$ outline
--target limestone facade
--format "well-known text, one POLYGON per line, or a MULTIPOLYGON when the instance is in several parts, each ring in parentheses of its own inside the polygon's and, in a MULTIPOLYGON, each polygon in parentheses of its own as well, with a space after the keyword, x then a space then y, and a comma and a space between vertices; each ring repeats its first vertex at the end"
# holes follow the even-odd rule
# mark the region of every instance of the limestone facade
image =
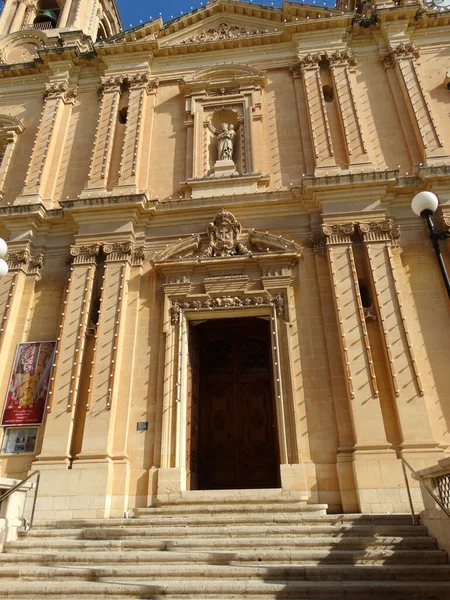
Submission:
MULTIPOLYGON (((281 9, 232 0, 215 0, 169 23, 157 19, 123 32, 114 0, 69 0, 56 4, 59 20, 49 29, 34 27, 40 3, 7 0, 0 21, 0 236, 8 240, 10 273, 0 281, 0 400, 5 401, 17 343, 56 340, 44 421, 39 427, 35 452, 0 455, 0 476, 19 479, 38 468, 42 475, 38 518, 87 518, 117 516, 196 487, 187 455, 192 439, 190 337, 193 322, 258 317, 269 322, 280 487, 306 493, 311 502, 327 503, 332 512, 405 512, 408 501, 399 458, 404 457, 416 468, 425 468, 450 455, 449 353, 450 315, 448 300, 424 222, 413 215, 409 205, 414 194, 427 188, 439 195, 441 206, 435 217, 442 229, 450 227, 450 92, 447 85, 450 60, 450 12, 433 10, 413 1, 387 2, 360 11, 285 2, 281 9), (220 131, 233 132, 221 161, 217 150, 220 131)), ((442 248, 449 268, 448 248, 442 248)))

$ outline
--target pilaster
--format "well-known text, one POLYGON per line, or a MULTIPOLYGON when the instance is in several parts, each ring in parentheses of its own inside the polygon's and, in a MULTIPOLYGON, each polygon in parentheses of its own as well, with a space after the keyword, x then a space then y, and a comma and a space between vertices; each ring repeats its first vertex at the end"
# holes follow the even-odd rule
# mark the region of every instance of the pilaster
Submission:
POLYGON ((124 75, 119 75, 102 78, 102 84, 99 91, 101 98, 99 117, 97 124, 94 145, 92 153, 87 185, 80 196, 85 197, 106 191, 115 131, 120 97, 121 95, 121 86, 124 80, 124 75))
POLYGON ((11 369, 14 359, 17 344, 23 341, 27 323, 27 318, 33 301, 36 282, 40 275, 40 271, 43 265, 43 256, 39 254, 32 255, 31 244, 28 242, 24 244, 10 244, 9 251, 6 258, 9 268, 8 276, 0 278, 0 383, 0 397, 5 398, 11 369))
POLYGON ((77 96, 77 88, 69 85, 67 79, 55 79, 47 85, 44 95, 44 104, 39 125, 26 175, 25 184, 21 194, 15 201, 19 203, 23 200, 34 203, 41 202, 45 204, 48 209, 53 207, 52 197, 56 181, 55 173, 57 173, 62 160, 65 136, 70 120, 70 112, 69 107, 73 106, 77 96))
POLYGON ((76 404, 84 346, 96 264, 96 258, 101 248, 97 243, 89 246, 71 246, 70 255, 73 261, 67 281, 62 311, 62 318, 59 328, 61 333, 58 337, 49 393, 47 410, 46 431, 41 452, 37 459, 37 465, 49 461, 58 463, 60 468, 67 468, 70 462, 70 449, 74 420, 73 415, 76 404))
POLYGON ((328 119, 319 71, 320 54, 311 55, 311 53, 299 58, 300 71, 302 77, 307 109, 309 118, 309 123, 315 162, 315 173, 319 174, 323 171, 334 173, 340 170, 336 163, 328 119))
MULTIPOLYGON (((126 372, 131 376, 131 371, 126 367, 131 366, 134 348, 134 338, 130 348, 123 348, 127 329, 136 325, 128 321, 129 282, 133 263, 140 264, 140 259, 133 250, 133 244, 129 241, 107 243, 103 247, 103 252, 106 256, 105 271, 103 282, 100 315, 97 329, 94 355, 83 438, 82 450, 73 466, 73 470, 80 471, 80 480, 85 480, 90 489, 90 494, 97 497, 97 508, 90 516, 122 516, 127 507, 129 471, 129 462, 126 442, 128 430, 128 417, 131 387, 129 379, 123 384, 119 395, 119 387, 121 375, 126 372), (117 493, 113 499, 114 488, 117 493)), ((88 511, 90 507, 89 503, 83 508, 88 511)), ((136 320, 136 305, 133 310, 136 320)))
MULTIPOLYGON (((362 236, 375 295, 375 305, 380 318, 380 326, 389 372, 392 390, 402 438, 401 451, 403 455, 410 453, 415 455, 429 453, 433 454, 442 452, 433 436, 425 400, 425 391, 419 364, 415 354, 413 341, 403 302, 393 255, 392 245, 400 236, 399 228, 390 220, 375 222, 359 223, 358 228, 362 236)), ((430 459, 434 462, 440 457, 434 456, 430 459)))
POLYGON ((394 69, 400 84, 421 153, 423 163, 428 166, 439 163, 448 158, 448 152, 444 147, 444 143, 433 114, 428 96, 423 87, 421 78, 417 68, 417 60, 420 56, 418 48, 412 43, 404 41, 394 46, 390 44, 390 53, 382 58, 386 69, 394 69))
POLYGON ((5 123, 0 129, 0 142, 3 148, 3 155, 0 164, 0 202, 3 197, 6 177, 11 160, 16 144, 18 136, 24 129, 22 122, 18 120, 14 123, 5 123))
POLYGON ((129 91, 129 99, 127 123, 122 151, 119 182, 113 192, 136 193, 146 185, 146 176, 145 162, 142 157, 145 141, 151 139, 151 135, 158 82, 157 80, 150 81, 148 73, 139 73, 128 77, 129 91), (150 109, 150 113, 148 132, 146 126, 145 118, 150 109))
POLYGON ((338 323, 342 359, 355 442, 353 449, 353 466, 360 511, 365 512, 392 512, 392 502, 389 496, 393 478, 397 487, 401 482, 401 474, 400 465, 395 465, 396 455, 387 440, 379 398, 371 349, 362 307, 352 246, 352 237, 355 231, 355 225, 351 223, 322 225, 322 233, 325 237, 334 298, 335 310, 338 323))
POLYGON ((363 131, 360 117, 356 103, 352 80, 352 73, 356 64, 357 56, 350 52, 346 51, 336 51, 328 57, 338 103, 341 123, 343 129, 347 155, 350 169, 355 166, 370 168, 375 168, 369 159, 367 146, 363 131))

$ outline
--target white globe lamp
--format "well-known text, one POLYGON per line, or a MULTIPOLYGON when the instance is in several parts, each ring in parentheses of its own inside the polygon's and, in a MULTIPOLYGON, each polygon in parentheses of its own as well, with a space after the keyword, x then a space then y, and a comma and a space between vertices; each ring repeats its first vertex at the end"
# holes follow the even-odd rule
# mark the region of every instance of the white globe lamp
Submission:
POLYGON ((0 258, 0 277, 6 276, 8 273, 8 265, 6 261, 4 259, 0 258))
POLYGON ((8 250, 7 243, 1 237, 0 240, 0 258, 4 258, 6 255, 8 250))
POLYGON ((429 191, 422 191, 415 195, 412 201, 411 206, 414 213, 419 216, 427 216, 427 214, 434 214, 438 207, 439 203, 437 196, 433 193, 429 191), (425 215, 422 214, 426 211, 425 215))

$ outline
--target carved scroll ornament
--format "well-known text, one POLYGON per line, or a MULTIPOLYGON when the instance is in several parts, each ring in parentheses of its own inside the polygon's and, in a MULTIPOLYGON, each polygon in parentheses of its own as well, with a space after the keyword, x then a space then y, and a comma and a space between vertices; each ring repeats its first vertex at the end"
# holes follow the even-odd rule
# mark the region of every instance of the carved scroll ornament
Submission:
POLYGON ((248 29, 234 25, 230 25, 225 22, 221 22, 217 28, 211 28, 196 35, 186 39, 181 42, 183 44, 199 43, 204 42, 224 40, 250 36, 261 35, 266 32, 261 30, 253 29, 248 29))

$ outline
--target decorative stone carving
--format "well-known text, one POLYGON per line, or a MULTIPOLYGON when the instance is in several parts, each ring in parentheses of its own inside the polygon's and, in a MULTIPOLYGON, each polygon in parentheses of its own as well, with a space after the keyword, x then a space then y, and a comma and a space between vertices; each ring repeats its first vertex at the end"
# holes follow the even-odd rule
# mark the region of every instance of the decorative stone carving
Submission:
POLYGON ((326 244, 341 243, 347 243, 351 241, 351 237, 355 234, 355 223, 346 223, 344 224, 321 225, 321 232, 326 240, 326 244))
POLYGON ((144 87, 148 84, 149 80, 149 73, 138 73, 127 76, 127 81, 130 88, 137 88, 144 87))
POLYGON ((178 324, 182 310, 212 310, 217 309, 256 306, 267 306, 274 305, 277 316, 284 317, 285 311, 285 303, 283 293, 277 293, 274 297, 269 294, 262 296, 220 296, 203 300, 173 300, 170 311, 171 321, 172 325, 178 324))
POLYGON ((207 232, 209 239, 209 244, 203 254, 205 257, 222 256, 230 256, 235 254, 242 255, 247 255, 251 253, 246 246, 239 242, 239 238, 241 233, 241 225, 230 212, 222 209, 218 214, 213 222, 208 225, 207 232))
POLYGON ((46 89, 43 95, 44 100, 57 98, 61 98, 65 103, 74 102, 78 94, 78 90, 77 87, 69 87, 69 84, 66 82, 62 82, 58 83, 52 83, 46 84, 46 89))
POLYGON ((225 22, 221 22, 217 28, 211 28, 196 35, 186 39, 181 42, 182 44, 186 44, 225 40, 251 36, 262 35, 265 31, 254 29, 248 29, 234 25, 230 25, 225 22))
POLYGON ((94 244, 90 245, 84 245, 78 246, 74 245, 70 247, 70 260, 76 265, 91 264, 95 263, 97 257, 100 251, 100 244, 94 244))
POLYGON ((309 53, 305 56, 299 58, 300 69, 306 69, 317 68, 319 65, 321 58, 321 54, 319 53, 311 54, 313 53, 309 53))
POLYGON ((217 135, 218 145, 218 160, 220 161, 224 160, 229 161, 233 161, 233 153, 236 134, 233 124, 223 123, 222 126, 222 131, 217 135))
POLYGON ((132 253, 133 249, 133 244, 128 241, 124 242, 120 242, 108 243, 103 245, 103 253, 105 254, 107 262, 124 261, 131 258, 132 253))
POLYGON ((331 54, 325 53, 326 60, 327 58, 331 66, 347 65, 353 67, 357 64, 358 55, 352 52, 347 50, 343 51, 338 50, 331 54))
POLYGON ((364 241, 375 241, 398 240, 400 237, 400 230, 399 226, 389 219, 384 221, 363 223, 358 223, 358 230, 363 236, 364 241))
POLYGON ((383 63, 385 68, 393 67, 399 60, 404 59, 409 59, 418 58, 420 55, 419 49, 417 47, 414 43, 402 43, 395 47, 390 45, 390 52, 385 55, 381 55, 381 59, 383 63))
POLYGON ((28 249, 23 249, 19 250, 8 252, 6 258, 10 272, 21 270, 28 274, 32 274, 39 275, 44 263, 44 256, 40 254, 32 256, 28 249))
POLYGON ((125 75, 118 75, 116 76, 102 77, 102 83, 99 89, 99 95, 107 91, 116 91, 120 89, 125 79, 125 75))

